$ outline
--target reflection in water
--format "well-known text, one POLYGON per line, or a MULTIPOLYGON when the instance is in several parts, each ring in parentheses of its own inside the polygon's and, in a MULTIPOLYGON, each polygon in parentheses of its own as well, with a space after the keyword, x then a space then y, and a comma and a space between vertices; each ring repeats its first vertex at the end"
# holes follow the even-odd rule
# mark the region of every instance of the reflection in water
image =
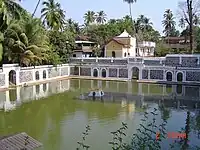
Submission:
MULTIPOLYGON (((184 127, 187 109, 193 113, 194 128, 192 127, 196 132, 200 131, 199 114, 198 110, 200 106, 199 99, 200 87, 168 85, 145 84, 126 82, 103 81, 93 80, 64 80, 60 81, 27 87, 19 87, 12 91, 0 92, 0 108, 6 111, 16 108, 16 110, 8 113, 0 112, 0 135, 6 135, 18 132, 26 132, 44 144, 43 150, 68 149, 73 149, 76 147, 77 141, 80 137, 80 133, 84 130, 85 125, 89 124, 92 129, 91 133, 88 137, 88 141, 92 148, 96 150, 109 149, 107 142, 111 140, 109 133, 114 130, 120 127, 122 121, 128 123, 129 128, 127 133, 128 133, 129 138, 136 129, 141 118, 141 113, 153 107, 159 107, 160 116, 169 122, 167 127, 169 131, 175 132, 182 127, 184 127), (73 99, 80 94, 88 91, 95 87, 104 89, 102 91, 124 93, 127 97, 124 96, 122 100, 120 101, 113 97, 109 102, 105 100, 85 101, 77 100, 73 99), (134 97, 130 100, 127 93, 132 94, 134 97), (179 106, 188 106, 183 109, 179 106), (31 103, 24 104, 22 103, 31 102, 31 103), (36 100, 41 98, 44 100, 36 100), (61 93, 59 94, 53 95, 56 93, 61 93), (12 94, 12 92, 17 94, 12 94), (179 119, 177 123, 177 118, 179 119)), ((193 135, 191 142, 198 143, 199 141, 193 135)))

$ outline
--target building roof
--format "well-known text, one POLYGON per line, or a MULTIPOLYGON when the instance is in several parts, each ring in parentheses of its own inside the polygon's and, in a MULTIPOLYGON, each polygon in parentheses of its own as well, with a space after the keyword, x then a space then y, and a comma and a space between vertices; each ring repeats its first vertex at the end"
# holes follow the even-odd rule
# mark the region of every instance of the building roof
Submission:
POLYGON ((116 37, 118 38, 131 37, 131 36, 125 29, 123 33, 122 33, 118 36, 116 37))
POLYGON ((79 43, 90 43, 88 44, 92 43, 91 44, 96 42, 86 41, 77 40, 77 41, 74 42, 78 44, 79 43))
POLYGON ((79 35, 74 39, 78 41, 79 40, 86 41, 90 39, 90 37, 83 35, 79 35))
POLYGON ((0 150, 13 150, 28 149, 32 149, 32 150, 42 146, 42 144, 31 137, 25 133, 18 133, 20 134, 16 134, 11 136, 2 137, 0 140, 0 150))
POLYGON ((128 44, 125 43, 119 39, 115 38, 112 38, 112 39, 108 41, 106 45, 110 43, 112 41, 113 41, 125 47, 130 47, 132 45, 128 44))

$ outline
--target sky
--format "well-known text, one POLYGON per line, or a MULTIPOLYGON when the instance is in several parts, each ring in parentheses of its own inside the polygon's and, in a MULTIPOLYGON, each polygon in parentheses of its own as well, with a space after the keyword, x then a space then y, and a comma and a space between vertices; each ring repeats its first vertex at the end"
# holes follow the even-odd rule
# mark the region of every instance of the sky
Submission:
MULTIPOLYGON (((67 18, 71 18, 75 21, 80 22, 78 23, 83 24, 84 20, 83 17, 85 12, 89 10, 97 12, 103 10, 107 15, 107 19, 114 18, 121 18, 125 16, 125 15, 129 15, 129 7, 127 3, 123 2, 123 0, 95 0, 97 1, 91 0, 57 0, 57 2, 61 3, 61 7, 66 11, 66 16, 67 18)), ((177 16, 178 6, 178 2, 181 0, 137 0, 137 3, 132 4, 132 12, 133 18, 137 18, 138 16, 142 14, 149 18, 153 24, 154 28, 160 32, 162 35, 163 28, 162 26, 163 14, 166 9, 171 9, 176 17, 177 16)), ((33 12, 38 0, 23 0, 22 2, 22 6, 32 13, 33 12)), ((42 7, 41 4, 36 13, 36 16, 40 17, 40 12, 42 7)), ((178 21, 178 18, 176 18, 176 21, 178 21)))

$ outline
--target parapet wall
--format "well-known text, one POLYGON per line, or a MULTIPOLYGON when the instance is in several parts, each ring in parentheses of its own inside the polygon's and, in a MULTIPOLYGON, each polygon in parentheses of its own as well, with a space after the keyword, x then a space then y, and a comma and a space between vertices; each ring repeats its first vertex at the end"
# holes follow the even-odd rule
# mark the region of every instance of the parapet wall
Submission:
POLYGON ((170 54, 165 57, 151 57, 117 58, 73 58, 70 60, 70 64, 75 67, 70 69, 70 75, 85 76, 99 77, 112 78, 116 78, 130 80, 134 77, 140 81, 145 80, 151 82, 175 82, 200 83, 200 55, 186 55, 170 54))
POLYGON ((58 78, 67 77, 69 76, 70 72, 70 68, 68 64, 65 64, 59 65, 56 67, 55 67, 51 65, 42 66, 24 67, 19 67, 19 65, 17 64, 4 64, 0 72, 0 88, 5 88, 9 87, 10 84, 21 85, 29 83, 39 82, 46 81, 58 78))
POLYGON ((135 79, 139 81, 158 82, 179 82, 196 83, 200 84, 200 55, 168 55, 165 57, 152 57, 144 58, 146 57, 123 58, 71 58, 69 64, 65 64, 59 65, 55 67, 51 65, 43 66, 25 67, 21 67, 17 64, 4 64, 2 68, 0 68, 0 88, 5 88, 9 87, 10 83, 18 85, 22 85, 37 82, 41 82, 59 78, 67 77, 72 76, 84 76, 102 78, 110 79, 129 80, 135 79))

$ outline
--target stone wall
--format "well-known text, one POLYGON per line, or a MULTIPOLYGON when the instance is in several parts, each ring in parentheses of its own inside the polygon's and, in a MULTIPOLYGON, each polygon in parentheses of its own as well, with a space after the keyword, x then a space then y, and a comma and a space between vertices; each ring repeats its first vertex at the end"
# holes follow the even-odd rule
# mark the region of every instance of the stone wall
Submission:
POLYGON ((117 75, 117 68, 109 68, 109 77, 115 77, 116 79, 117 75))
POLYGON ((182 61, 181 66, 184 67, 197 67, 198 66, 197 61, 198 63, 198 57, 182 57, 182 61))
POLYGON ((0 73, 0 87, 9 87, 9 82, 10 79, 14 80, 13 83, 17 85, 21 85, 25 83, 31 82, 42 81, 48 80, 52 78, 65 76, 69 76, 69 67, 67 64, 63 64, 62 66, 53 67, 52 65, 28 67, 20 67, 16 64, 8 64, 3 67, 3 73, 0 73), (16 73, 13 74, 10 74, 11 69, 12 70, 16 73), (10 78, 9 76, 10 75, 10 78), (14 77, 11 77, 12 76, 14 77))
POLYGON ((186 73, 186 81, 200 81, 200 72, 188 71, 186 73))
POLYGON ((58 77, 60 75, 59 72, 59 68, 52 68, 48 69, 48 76, 49 78, 58 77))
POLYGON ((128 78, 128 69, 119 69, 119 78, 128 78))
POLYGON ((175 66, 173 67, 179 66, 180 60, 180 58, 178 57, 166 57, 165 64, 167 66, 175 66))
POLYGON ((61 76, 69 75, 69 70, 68 72, 69 67, 64 67, 62 68, 61 69, 61 76))
POLYGON ((33 81, 33 76, 32 71, 20 71, 19 76, 20 83, 25 82, 33 81))
POLYGON ((164 72, 163 70, 150 70, 150 79, 152 79, 163 80, 163 76, 164 72))
POLYGON ((154 66, 161 65, 160 62, 160 60, 144 60, 144 64, 146 65, 150 65, 154 66))
POLYGON ((91 68, 89 68, 81 67, 80 70, 80 75, 83 76, 91 76, 91 68))
POLYGON ((142 79, 148 79, 148 74, 149 70, 144 70, 146 69, 142 70, 142 79))
POLYGON ((5 74, 1 73, 0 76, 0 87, 3 86, 5 86, 5 74))

